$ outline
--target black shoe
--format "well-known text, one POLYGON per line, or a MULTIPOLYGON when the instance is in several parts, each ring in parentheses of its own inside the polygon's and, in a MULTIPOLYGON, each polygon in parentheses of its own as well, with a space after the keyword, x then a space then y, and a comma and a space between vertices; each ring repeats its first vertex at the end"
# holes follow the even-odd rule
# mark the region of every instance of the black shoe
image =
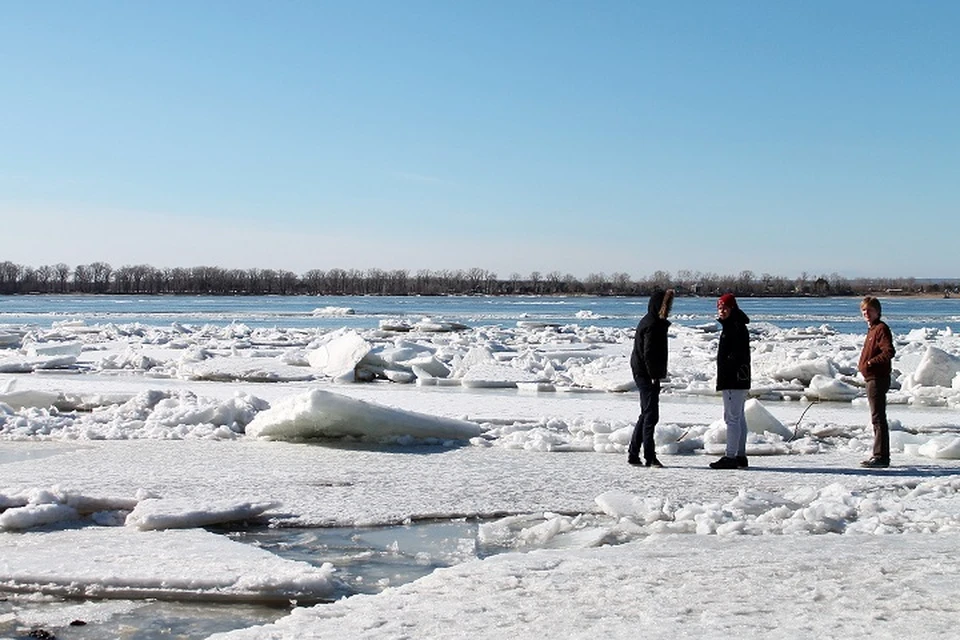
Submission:
POLYGON ((642 466, 643 462, 638 458, 634 457, 628 457, 628 464, 635 466, 642 466))
POLYGON ((862 467, 869 468, 885 468, 889 467, 890 463, 889 459, 885 459, 877 457, 871 457, 870 459, 862 461, 860 464, 862 467))
POLYGON ((738 469, 745 469, 749 467, 748 460, 746 456, 736 456, 735 461, 736 461, 736 465, 738 469))
POLYGON ((735 469, 738 467, 736 458, 724 456, 718 460, 714 462, 709 464, 710 468, 715 469, 735 469))
POLYGON ((650 467, 663 468, 664 466, 656 457, 652 457, 654 458, 647 459, 645 463, 645 467, 650 467))

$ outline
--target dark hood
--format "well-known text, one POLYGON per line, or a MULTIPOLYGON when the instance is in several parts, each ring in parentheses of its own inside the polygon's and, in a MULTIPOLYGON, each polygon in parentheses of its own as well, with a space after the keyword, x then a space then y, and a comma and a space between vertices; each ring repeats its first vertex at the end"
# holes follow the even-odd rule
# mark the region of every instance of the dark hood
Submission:
POLYGON ((657 290, 651 296, 648 305, 648 314, 666 319, 672 306, 674 295, 673 289, 667 290, 657 290))
POLYGON ((651 296, 648 305, 648 312, 654 315, 658 315, 666 294, 665 291, 655 291, 651 296))

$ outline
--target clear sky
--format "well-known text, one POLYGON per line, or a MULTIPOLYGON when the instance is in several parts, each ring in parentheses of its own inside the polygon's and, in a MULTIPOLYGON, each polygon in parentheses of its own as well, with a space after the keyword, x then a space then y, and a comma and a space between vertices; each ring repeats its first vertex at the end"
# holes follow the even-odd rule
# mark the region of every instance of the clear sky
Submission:
POLYGON ((34 267, 59 262, 290 269, 486 269, 499 274, 624 272, 639 278, 657 270, 798 275, 960 277, 960 228, 960 2, 861 0, 667 2, 534 0, 180 1, 0 2, 0 259, 34 267))

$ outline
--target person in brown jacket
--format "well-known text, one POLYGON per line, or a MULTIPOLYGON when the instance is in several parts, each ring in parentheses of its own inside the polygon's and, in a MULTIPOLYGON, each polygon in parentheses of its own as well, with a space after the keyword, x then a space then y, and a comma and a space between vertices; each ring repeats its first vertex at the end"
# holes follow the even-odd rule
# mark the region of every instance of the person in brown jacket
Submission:
POLYGON ((866 393, 869 405, 874 433, 874 441, 872 457, 861 462, 861 466, 871 468, 884 468, 890 465, 889 432, 886 414, 886 396, 891 384, 892 361, 895 351, 890 330, 887 324, 881 320, 881 305, 878 299, 868 295, 862 301, 860 305, 862 315, 869 326, 858 365, 858 369, 866 381, 866 393))

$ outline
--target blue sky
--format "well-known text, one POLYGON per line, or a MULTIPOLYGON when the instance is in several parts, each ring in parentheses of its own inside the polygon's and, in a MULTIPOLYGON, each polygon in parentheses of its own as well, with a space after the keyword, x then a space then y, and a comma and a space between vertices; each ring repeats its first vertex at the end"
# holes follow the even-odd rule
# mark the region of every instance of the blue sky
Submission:
POLYGON ((503 277, 538 272, 652 274, 655 270, 798 275, 958 277, 960 138, 960 3, 863 1, 751 2, 387 1, 24 2, 0 0, 0 213, 5 231, 0 258, 31 266, 61 262, 290 269, 487 269, 503 277))

